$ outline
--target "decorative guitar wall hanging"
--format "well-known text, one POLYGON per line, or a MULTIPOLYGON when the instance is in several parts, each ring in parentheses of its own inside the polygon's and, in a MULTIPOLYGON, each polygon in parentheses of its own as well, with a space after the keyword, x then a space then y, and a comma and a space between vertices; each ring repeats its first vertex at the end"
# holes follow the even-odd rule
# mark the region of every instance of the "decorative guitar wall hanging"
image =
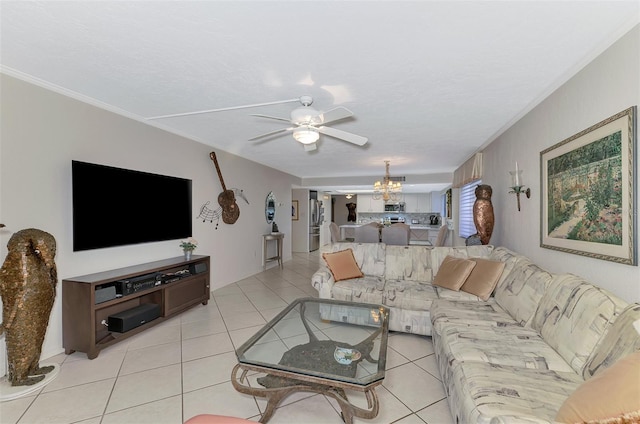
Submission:
POLYGON ((249 203, 242 190, 236 189, 227 189, 222 176, 215 152, 210 152, 210 159, 214 162, 223 190, 218 197, 218 202, 220 207, 214 210, 207 206, 211 203, 208 201, 201 207, 198 219, 203 219, 203 223, 208 220, 212 222, 216 219, 216 230, 220 217, 226 224, 234 224, 237 220, 240 214, 239 208, 236 202, 236 198, 242 198, 248 205, 249 203))
MULTIPOLYGON (((212 223, 216 221, 215 229, 217 230, 218 226, 222 213, 223 208, 219 206, 218 208, 214 209, 210 206, 211 202, 212 201, 208 201, 202 205, 201 205, 199 214, 196 219, 201 219, 203 223, 208 221, 212 223)), ((231 190, 234 192, 236 199, 240 198, 244 200, 248 204, 250 204, 248 200, 241 189, 233 188, 231 190)))

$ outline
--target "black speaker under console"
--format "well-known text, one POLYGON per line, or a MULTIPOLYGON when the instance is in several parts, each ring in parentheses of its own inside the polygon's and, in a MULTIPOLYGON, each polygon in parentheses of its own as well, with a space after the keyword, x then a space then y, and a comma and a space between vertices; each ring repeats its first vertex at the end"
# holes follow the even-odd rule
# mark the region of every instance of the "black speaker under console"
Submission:
POLYGON ((159 304, 149 303, 145 303, 136 307, 108 316, 108 331, 124 333, 141 325, 160 317, 161 309, 159 304))

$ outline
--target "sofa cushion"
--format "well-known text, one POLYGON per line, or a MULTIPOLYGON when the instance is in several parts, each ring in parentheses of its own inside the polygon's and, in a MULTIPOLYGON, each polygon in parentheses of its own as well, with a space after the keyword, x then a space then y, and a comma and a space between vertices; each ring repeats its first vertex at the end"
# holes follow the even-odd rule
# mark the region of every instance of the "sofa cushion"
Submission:
POLYGON ((432 285, 415 282, 398 280, 387 280, 384 287, 383 299, 382 303, 386 306, 410 310, 415 310, 426 311, 430 310, 433 301, 439 297, 432 285))
POLYGON ((604 334, 613 320, 627 306, 626 302, 574 275, 568 274, 554 275, 550 289, 546 291, 541 300, 532 322, 532 327, 541 334, 544 340, 560 354, 580 376, 583 376, 583 369, 592 353, 601 341, 604 334))
POLYGON ((552 422, 561 404, 583 381, 575 372, 562 372, 547 370, 519 368, 482 362, 469 361, 455 363, 452 368, 448 402, 451 407, 454 422, 489 424, 494 417, 516 417, 510 422, 519 423, 529 422, 533 423, 552 422), (521 417, 531 417, 530 422, 521 417))
POLYGON ((332 288, 332 298, 339 300, 361 303, 365 303, 382 304, 383 296, 384 281, 381 277, 363 276, 365 277, 339 281, 335 283, 332 288))
POLYGON ((432 304, 431 309, 431 320, 437 333, 439 333, 438 328, 446 327, 451 322, 473 322, 477 325, 504 327, 519 324, 491 298, 487 302, 477 301, 459 301, 440 299, 432 304))
POLYGON ((620 422, 636 422, 640 421, 640 352, 636 352, 618 361, 608 368, 579 386, 562 404, 555 419, 560 422, 572 424, 578 422, 598 422, 608 420, 619 419, 624 417, 629 420, 620 422))
POLYGON ((462 291, 455 291, 445 288, 435 286, 436 291, 439 299, 442 299, 456 301, 473 301, 478 302, 482 300, 475 295, 462 291))
POLYGON ((496 301, 517 321, 522 325, 530 325, 541 298, 552 281, 552 275, 527 260, 520 260, 515 264, 508 275, 496 290, 495 295, 496 301))
POLYGON ((446 288, 457 292, 467 279, 476 265, 476 263, 468 259, 456 258, 452 256, 447 256, 443 261, 433 281, 434 285, 446 288))
POLYGON ((413 281, 428 284, 432 282, 433 277, 430 248, 426 246, 397 246, 387 245, 386 250, 385 279, 389 280, 398 280, 413 281))
POLYGON ((481 245, 477 246, 451 247, 435 247, 431 248, 431 262, 434 275, 439 271, 439 267, 447 256, 452 256, 456 258, 462 258, 466 259, 472 257, 489 258, 490 255, 494 248, 492 245, 481 245))
POLYGON ((520 368, 545 369, 563 372, 574 372, 567 362, 538 335, 536 331, 528 327, 510 326, 506 327, 474 325, 473 321, 465 322, 456 321, 438 328, 437 334, 441 340, 440 345, 443 349, 438 355, 446 357, 448 362, 459 361, 480 361, 495 364, 512 366, 520 368))
POLYGON ((383 277, 385 268, 386 245, 382 243, 348 243, 333 243, 331 246, 331 251, 335 252, 340 250, 351 249, 358 265, 364 275, 370 276, 383 277))
POLYGON ((322 256, 333 276, 336 282, 343 280, 363 277, 363 274, 358 265, 354 257, 352 249, 347 249, 330 253, 323 253, 322 256))
POLYGON ((562 372, 574 372, 562 357, 544 342, 535 331, 528 327, 522 327, 515 325, 506 327, 488 326, 477 326, 471 321, 466 322, 460 321, 449 322, 444 325, 441 321, 437 321, 433 326, 432 332, 438 335, 433 338, 439 369, 443 370, 442 379, 444 385, 448 387, 451 377, 450 370, 457 362, 476 361, 525 369, 533 369, 550 370, 562 372))
POLYGON ((524 256, 514 252, 504 247, 497 247, 492 250, 488 258, 489 260, 493 260, 500 261, 505 263, 505 268, 501 277, 498 282, 497 287, 499 287, 508 276, 515 265, 519 262, 525 260, 530 262, 528 258, 524 256))
POLYGON ((629 305, 617 316, 601 342, 589 359, 582 377, 587 379, 605 369, 622 358, 632 353, 640 350, 640 304, 636 303, 629 305))
POLYGON ((469 258, 477 264, 476 265, 469 276, 460 289, 461 290, 473 294, 486 301, 490 296, 499 280, 505 267, 505 262, 493 261, 481 258, 469 258))

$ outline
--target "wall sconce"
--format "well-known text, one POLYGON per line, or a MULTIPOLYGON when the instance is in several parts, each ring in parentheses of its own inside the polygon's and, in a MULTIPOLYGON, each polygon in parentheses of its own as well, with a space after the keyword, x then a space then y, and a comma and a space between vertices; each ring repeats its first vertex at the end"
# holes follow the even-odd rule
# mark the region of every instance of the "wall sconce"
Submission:
POLYGON ((508 193, 516 193, 518 211, 522 210, 521 209, 520 204, 520 194, 524 193, 528 199, 531 195, 531 189, 529 188, 524 189, 525 185, 522 185, 522 170, 519 170, 517 160, 516 162, 516 167, 515 171, 508 171, 511 175, 512 180, 511 191, 508 193))

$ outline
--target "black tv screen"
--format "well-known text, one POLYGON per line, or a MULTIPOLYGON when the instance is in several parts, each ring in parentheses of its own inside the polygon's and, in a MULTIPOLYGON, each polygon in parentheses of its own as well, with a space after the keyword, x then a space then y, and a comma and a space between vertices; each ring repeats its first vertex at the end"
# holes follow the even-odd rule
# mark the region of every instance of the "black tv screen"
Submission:
POLYGON ((73 248, 77 251, 185 238, 192 235, 192 180, 167 176, 77 161, 72 161, 73 248))

